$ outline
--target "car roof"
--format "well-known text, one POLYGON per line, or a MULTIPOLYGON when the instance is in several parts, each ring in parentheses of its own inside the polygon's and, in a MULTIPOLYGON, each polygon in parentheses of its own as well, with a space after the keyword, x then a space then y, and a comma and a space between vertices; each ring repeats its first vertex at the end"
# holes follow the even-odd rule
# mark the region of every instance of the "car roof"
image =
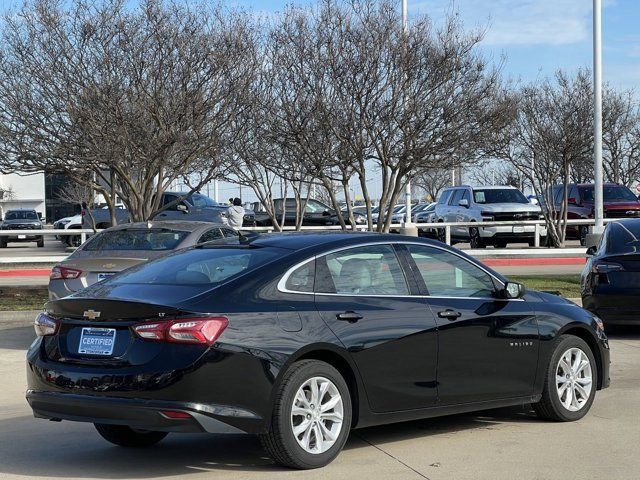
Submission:
POLYGON ((110 231, 133 229, 144 229, 148 228, 152 229, 163 229, 178 230, 192 232, 203 230, 214 227, 219 227, 232 228, 224 224, 200 221, 174 220, 163 220, 161 221, 138 222, 121 224, 107 229, 110 231))

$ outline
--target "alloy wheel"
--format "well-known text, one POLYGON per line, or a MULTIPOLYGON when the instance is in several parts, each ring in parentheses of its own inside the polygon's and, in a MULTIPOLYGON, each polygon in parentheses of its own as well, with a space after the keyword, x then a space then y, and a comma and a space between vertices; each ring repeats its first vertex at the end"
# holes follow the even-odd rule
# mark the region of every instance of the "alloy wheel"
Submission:
POLYGON ((332 381, 323 377, 313 377, 302 384, 294 397, 291 413, 291 427, 297 443, 308 453, 317 454, 325 452, 334 445, 340 434, 342 427, 344 411, 343 400, 337 387, 332 381))
POLYGON ((567 350, 561 356, 556 369, 556 390, 561 403, 568 410, 572 412, 576 412, 582 409, 589 399, 593 385, 592 367, 588 356, 579 348, 574 347, 567 350))

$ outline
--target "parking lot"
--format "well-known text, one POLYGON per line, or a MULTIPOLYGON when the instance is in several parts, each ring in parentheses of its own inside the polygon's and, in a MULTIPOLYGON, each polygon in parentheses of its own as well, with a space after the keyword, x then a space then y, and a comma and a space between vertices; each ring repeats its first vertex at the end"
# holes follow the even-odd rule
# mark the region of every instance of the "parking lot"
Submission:
POLYGON ((526 409, 514 408, 425 420, 353 431, 344 452, 325 469, 303 472, 290 471, 274 466, 264 454, 256 438, 248 435, 225 436, 192 434, 172 434, 156 447, 142 450, 127 450, 112 446, 100 438, 90 424, 55 423, 34 419, 24 398, 25 382, 25 350, 33 338, 33 329, 25 324, 8 322, 0 326, 0 425, 0 478, 102 478, 123 479, 198 478, 271 479, 291 478, 410 479, 563 479, 586 478, 638 479, 640 459, 635 450, 640 443, 640 329, 621 331, 612 336, 612 387, 598 393, 592 411, 580 422, 563 424, 540 421, 526 409))

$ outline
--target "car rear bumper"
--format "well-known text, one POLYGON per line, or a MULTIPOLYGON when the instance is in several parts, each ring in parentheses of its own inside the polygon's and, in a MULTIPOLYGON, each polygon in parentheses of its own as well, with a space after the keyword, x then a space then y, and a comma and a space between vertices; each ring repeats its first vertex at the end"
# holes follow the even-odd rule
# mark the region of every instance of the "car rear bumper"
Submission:
POLYGON ((36 418, 42 418, 56 421, 65 420, 84 422, 123 425, 144 430, 195 433, 199 432, 220 433, 238 433, 252 429, 243 429, 230 425, 240 419, 261 423, 262 419, 252 412, 222 405, 181 402, 156 401, 113 397, 102 397, 86 395, 28 390, 26 396, 36 418), (187 414, 188 418, 171 418, 165 412, 176 412, 187 414))

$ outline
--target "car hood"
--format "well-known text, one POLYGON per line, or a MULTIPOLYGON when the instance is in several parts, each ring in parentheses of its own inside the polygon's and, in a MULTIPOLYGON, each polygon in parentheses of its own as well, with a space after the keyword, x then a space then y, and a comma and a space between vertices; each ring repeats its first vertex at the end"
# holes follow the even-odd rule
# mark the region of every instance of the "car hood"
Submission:
POLYGON ((610 210, 640 210, 640 202, 626 201, 619 202, 605 202, 604 205, 605 209, 610 210))
POLYGON ((538 205, 518 203, 498 203, 494 204, 478 204, 478 207, 482 209, 483 211, 500 213, 509 212, 536 213, 540 213, 542 209, 538 205))

